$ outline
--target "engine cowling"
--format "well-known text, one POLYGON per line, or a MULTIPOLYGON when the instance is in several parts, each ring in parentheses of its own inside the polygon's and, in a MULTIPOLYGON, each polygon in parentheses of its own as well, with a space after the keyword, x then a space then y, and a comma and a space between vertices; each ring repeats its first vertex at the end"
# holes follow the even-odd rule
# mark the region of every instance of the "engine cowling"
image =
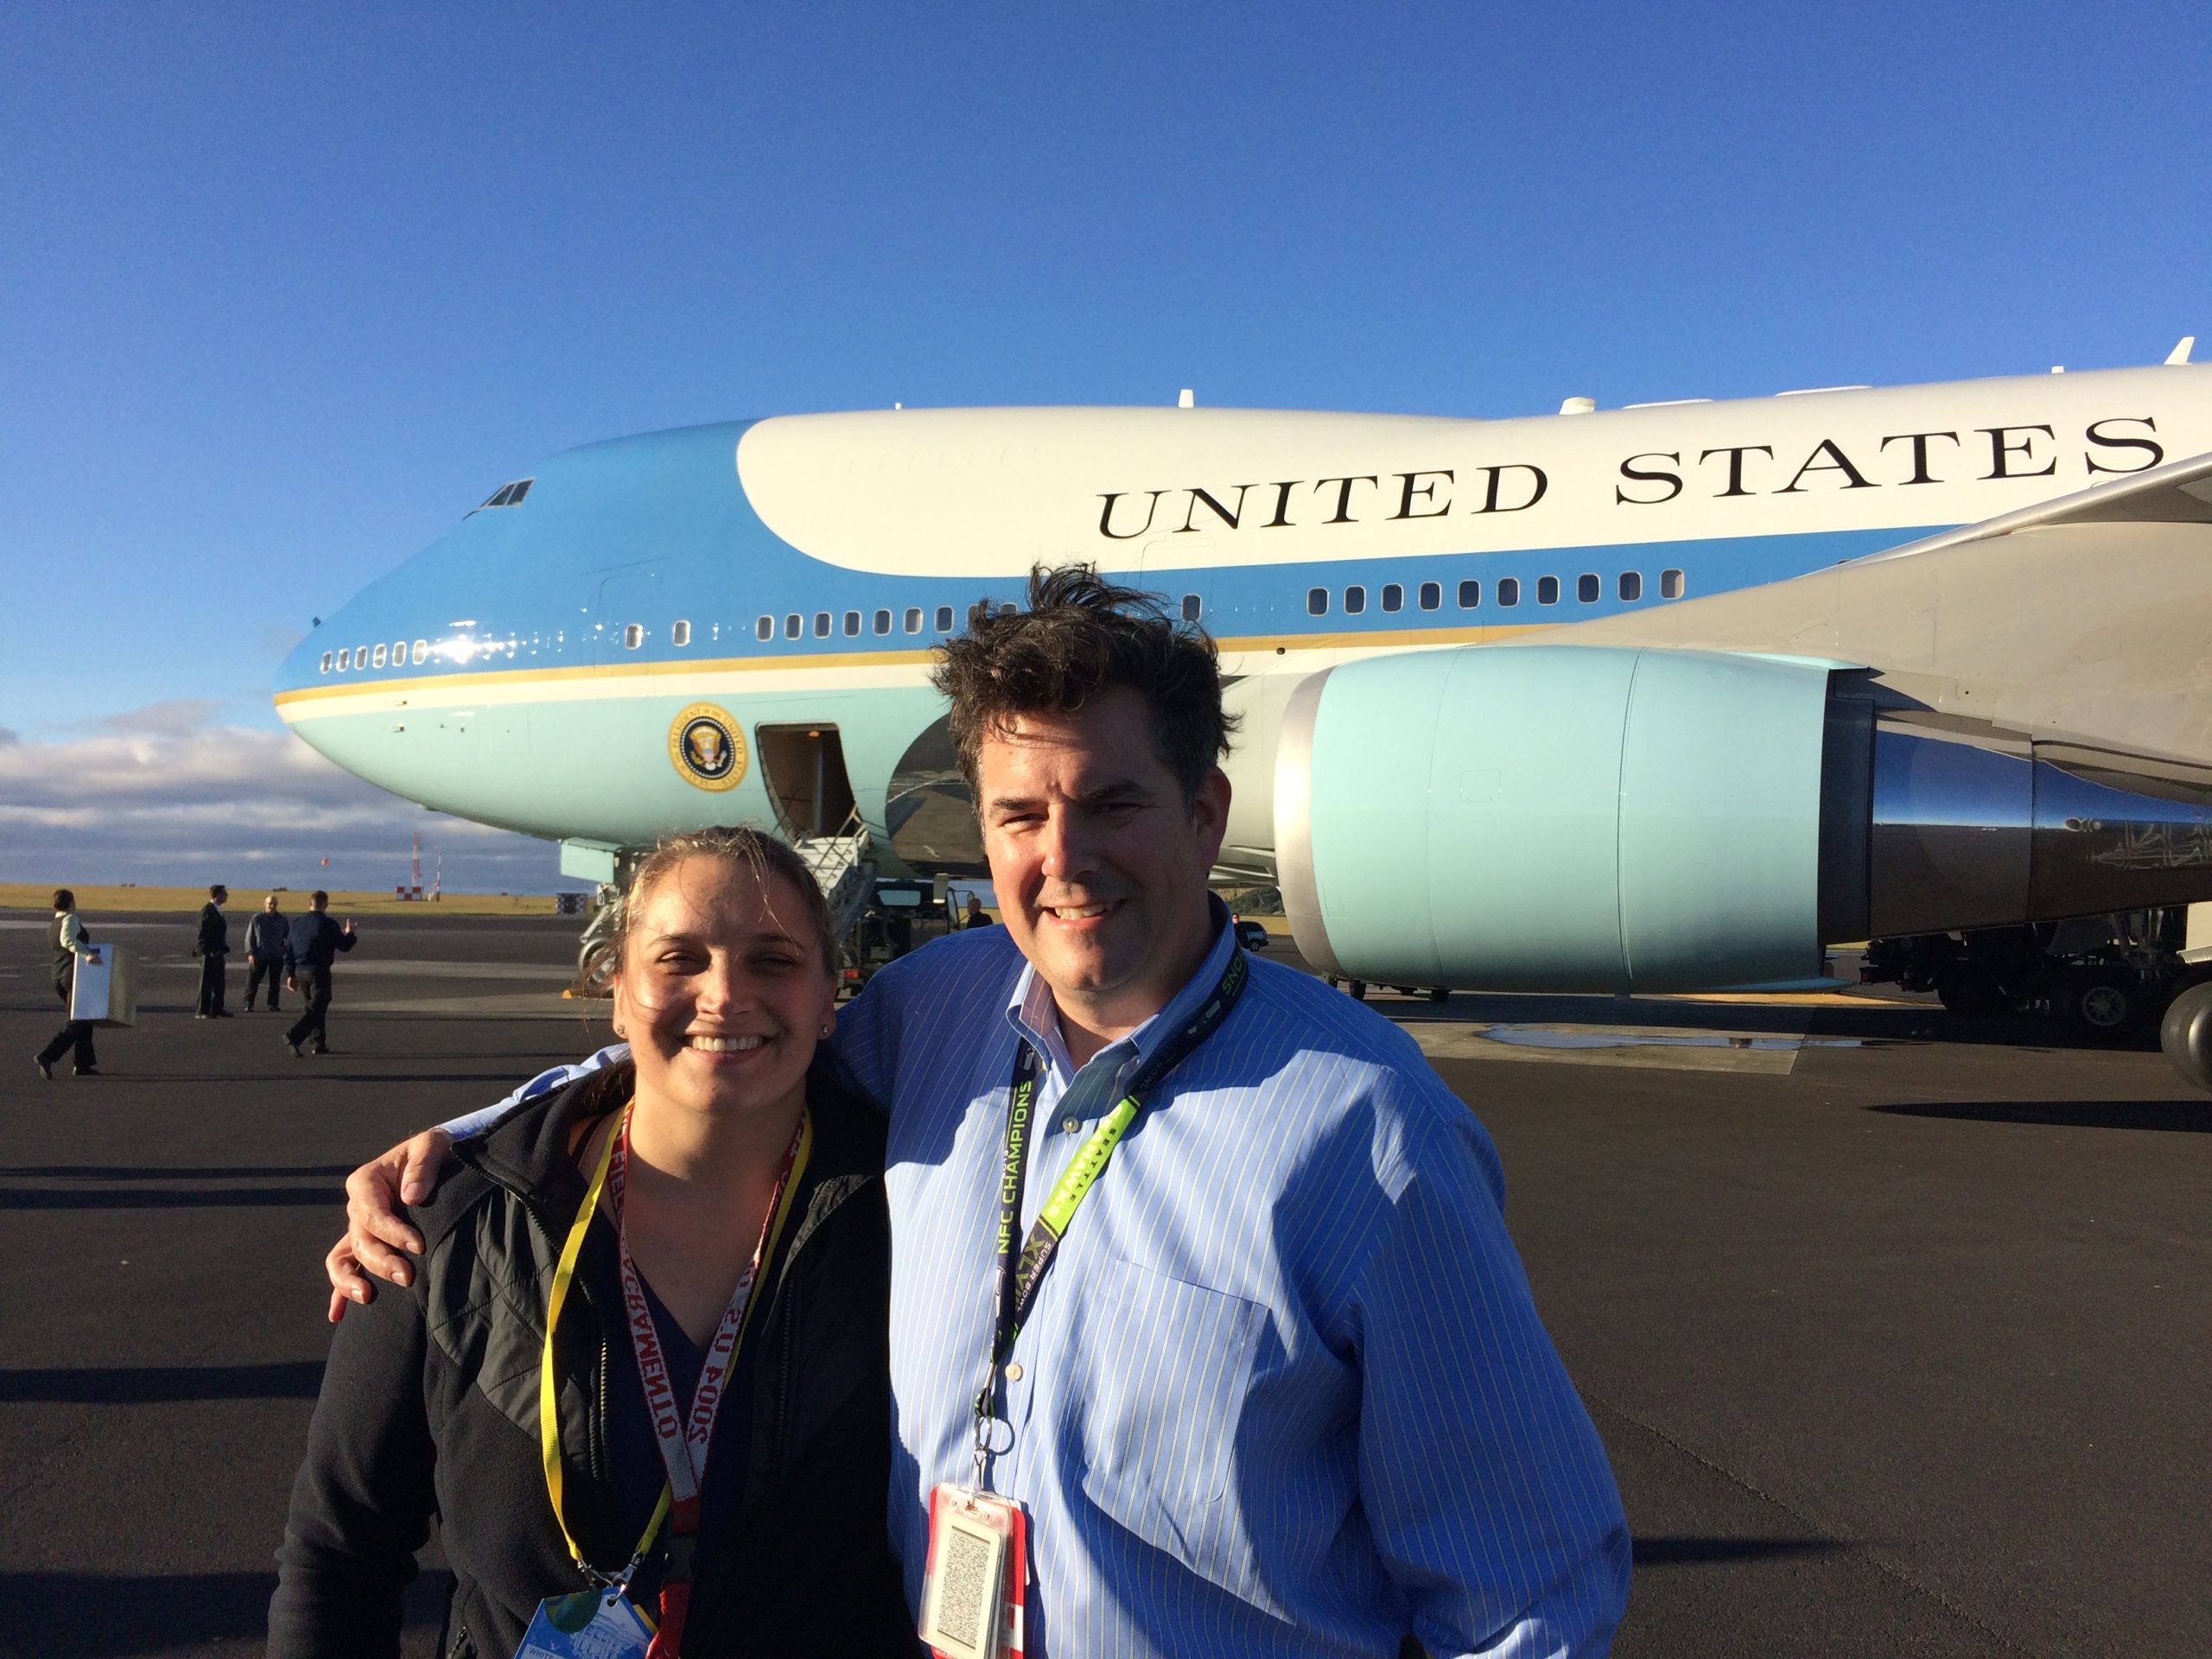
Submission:
POLYGON ((1864 677, 1807 660, 1602 646, 1514 646, 1402 654, 1346 664, 1302 682, 1286 709, 1277 753, 1274 820, 1280 887, 1300 953, 1325 971, 1392 984, 1569 992, 1655 992, 1802 979, 1820 973, 1822 942, 2043 919, 2212 898, 2212 805, 2194 783, 2149 778, 2109 754, 2084 755, 1909 708, 1878 708, 1864 677))

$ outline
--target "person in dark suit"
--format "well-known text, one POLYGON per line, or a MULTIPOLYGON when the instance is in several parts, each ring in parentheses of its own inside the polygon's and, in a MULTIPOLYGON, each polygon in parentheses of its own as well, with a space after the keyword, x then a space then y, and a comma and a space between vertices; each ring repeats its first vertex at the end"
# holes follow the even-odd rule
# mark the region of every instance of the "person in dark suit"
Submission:
POLYGON ((995 925, 994 918, 985 912, 977 895, 972 892, 967 896, 965 917, 961 925, 963 930, 995 925))
POLYGON ((357 941, 351 919, 340 926, 327 917, 327 893, 318 889, 310 895, 308 912, 293 919, 287 938, 284 959, 287 987, 302 992, 306 1001, 306 1009, 283 1039, 296 1057, 302 1055, 302 1043, 308 1043, 316 1054, 327 1053, 325 1019, 333 992, 332 972, 336 954, 352 950, 357 941))
MULTIPOLYGON (((92 944, 75 912, 76 901, 73 891, 62 888, 53 894, 54 917, 49 927, 54 986, 67 1012, 71 1000, 76 964, 79 957, 98 962, 100 949, 92 944)), ((54 1065, 65 1052, 73 1049, 73 1071, 78 1077, 98 1075, 91 1020, 66 1020, 64 1027, 36 1056, 35 1063, 41 1076, 51 1080, 54 1065)))
POLYGON ((245 953, 250 975, 245 995, 245 1008, 250 1013, 255 1009, 257 995, 265 978, 267 985, 267 1006, 271 1012, 279 1011, 284 957, 290 922, 280 912, 278 897, 273 893, 265 897, 264 911, 250 918, 245 933, 245 953))
POLYGON ((228 938, 227 923, 221 912, 228 896, 226 887, 217 883, 210 887, 208 902, 200 910, 194 953, 200 960, 200 982, 195 1017, 200 1019, 230 1017, 224 1007, 228 938))

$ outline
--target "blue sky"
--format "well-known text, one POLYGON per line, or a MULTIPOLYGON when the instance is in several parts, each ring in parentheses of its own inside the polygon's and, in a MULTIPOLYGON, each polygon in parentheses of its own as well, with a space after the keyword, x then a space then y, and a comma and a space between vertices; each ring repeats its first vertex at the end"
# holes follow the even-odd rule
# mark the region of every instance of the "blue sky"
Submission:
POLYGON ((0 24, 0 568, 10 613, 0 656, 0 879, 179 879, 332 856, 335 878, 389 881, 415 827, 443 848, 456 886, 550 886, 550 849, 425 816, 328 769, 282 733, 267 701, 277 656, 300 632, 550 450, 630 431, 734 416, 891 404, 1170 402, 1187 385, 1204 403, 1513 416, 1584 393, 1600 404, 2154 362, 2185 332, 2212 337, 2212 102, 2203 95, 2202 11, 2180 6, 1777 9, 1422 6, 156 6, 28 1, 0 24))

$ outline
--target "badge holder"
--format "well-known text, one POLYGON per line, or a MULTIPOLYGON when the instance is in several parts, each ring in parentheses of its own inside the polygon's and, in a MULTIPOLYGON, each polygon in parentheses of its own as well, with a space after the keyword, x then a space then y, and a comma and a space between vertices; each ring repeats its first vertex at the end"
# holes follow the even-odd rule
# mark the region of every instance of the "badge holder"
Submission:
POLYGON ((947 1483, 932 1490, 920 1634, 937 1659, 1022 1659, 1027 1581, 1026 1516, 1016 1503, 988 1491, 947 1483))
POLYGON ((620 1584, 609 1583, 601 1587, 542 1600, 524 1636, 514 1659, 643 1659, 655 1632, 653 1624, 628 1598, 620 1584))

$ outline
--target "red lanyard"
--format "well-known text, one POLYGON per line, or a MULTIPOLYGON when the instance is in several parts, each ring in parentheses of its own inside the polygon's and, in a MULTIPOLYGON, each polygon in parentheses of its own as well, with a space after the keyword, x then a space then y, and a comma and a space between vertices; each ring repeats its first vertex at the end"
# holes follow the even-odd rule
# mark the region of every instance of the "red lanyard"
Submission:
POLYGON ((628 1247, 623 1206, 630 1118, 626 1111, 607 1175, 617 1236, 619 1268, 632 1340, 651 1422, 667 1475, 671 1500, 669 1549, 659 1594, 659 1619, 647 1659, 672 1659, 679 1649, 689 1603, 701 1508, 700 1490, 727 1382, 746 1328, 758 1278, 785 1220, 811 1146, 810 1116, 803 1110, 761 1224, 755 1248, 708 1345, 696 1391, 686 1413, 677 1402, 658 1333, 628 1247))

